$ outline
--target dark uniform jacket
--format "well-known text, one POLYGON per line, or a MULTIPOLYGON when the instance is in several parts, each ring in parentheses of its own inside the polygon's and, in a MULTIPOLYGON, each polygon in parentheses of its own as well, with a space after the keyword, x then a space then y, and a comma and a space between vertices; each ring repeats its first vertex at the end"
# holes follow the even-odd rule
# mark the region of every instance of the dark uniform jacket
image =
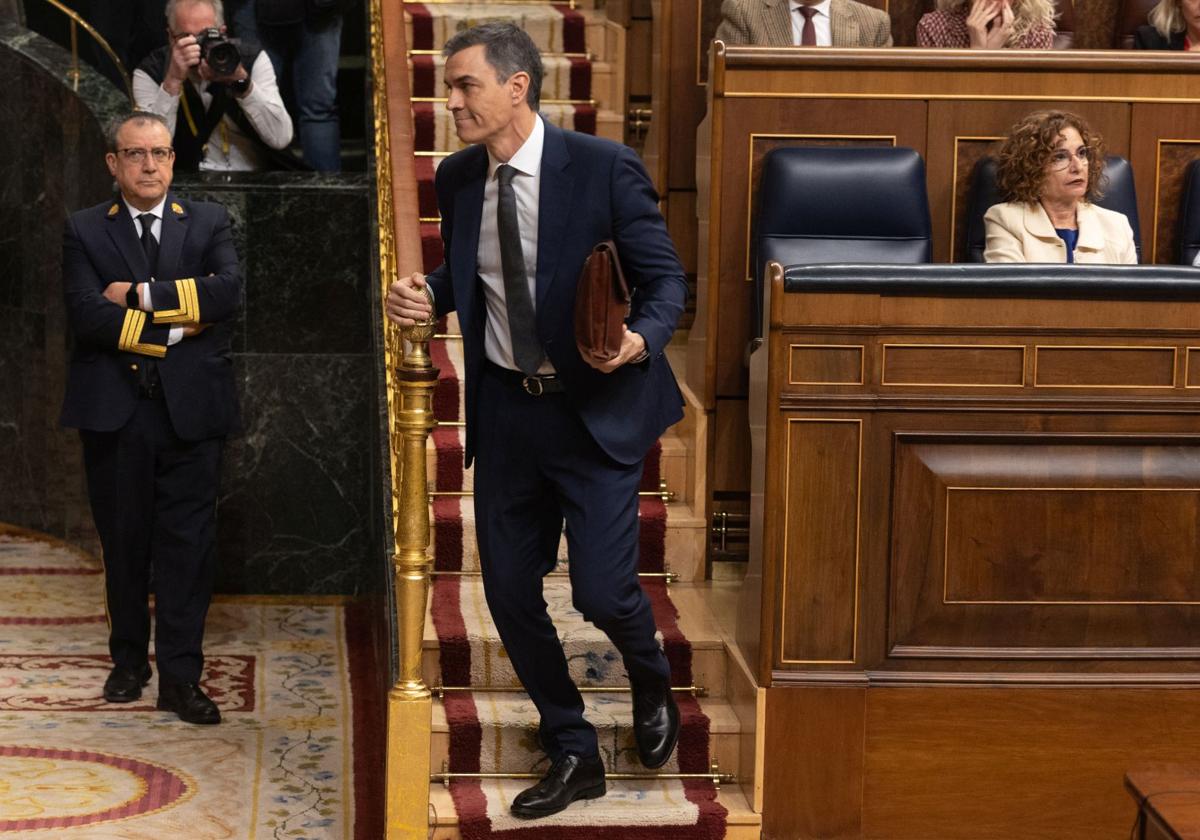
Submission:
POLYGON ((73 214, 65 224, 63 279, 67 316, 75 340, 61 420, 65 426, 98 431, 116 431, 132 416, 138 397, 138 365, 153 358, 172 424, 181 439, 192 441, 226 435, 238 425, 238 411, 231 357, 232 322, 242 298, 242 279, 226 210, 217 204, 187 201, 169 193, 163 208, 157 267, 151 268, 124 202, 118 198, 73 214), (146 282, 153 276, 150 292, 154 312, 133 311, 105 299, 102 291, 115 281, 146 282), (168 346, 169 328, 190 323, 212 324, 201 333, 168 346))
POLYGON ((1170 50, 1183 50, 1186 32, 1172 33, 1171 38, 1166 40, 1153 25, 1144 25, 1137 28, 1134 34, 1134 49, 1170 50))

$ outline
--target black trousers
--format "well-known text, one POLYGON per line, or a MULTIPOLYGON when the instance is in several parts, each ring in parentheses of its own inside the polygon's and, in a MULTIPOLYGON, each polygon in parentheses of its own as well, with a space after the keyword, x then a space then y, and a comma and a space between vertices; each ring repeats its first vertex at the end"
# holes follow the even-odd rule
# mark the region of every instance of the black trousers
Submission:
POLYGON ((199 682, 203 665, 202 638, 215 574, 215 509, 223 439, 184 442, 176 436, 162 398, 139 400, 132 418, 122 429, 114 432, 81 431, 90 502, 104 557, 110 653, 115 665, 136 670, 147 662, 150 636, 149 586, 152 575, 155 595, 155 650, 160 679, 179 682, 199 682))
POLYGON ((584 719, 582 697, 569 675, 568 664, 543 597, 542 578, 554 568, 565 519, 573 606, 608 636, 622 656, 630 680, 644 684, 669 681, 669 666, 659 645, 650 604, 638 580, 638 489, 644 465, 615 463, 595 442, 563 393, 532 396, 501 378, 485 363, 479 395, 479 421, 474 470, 476 525, 486 600, 511 664, 540 712, 542 742, 553 759, 565 751, 591 757, 598 753, 596 730, 584 719))

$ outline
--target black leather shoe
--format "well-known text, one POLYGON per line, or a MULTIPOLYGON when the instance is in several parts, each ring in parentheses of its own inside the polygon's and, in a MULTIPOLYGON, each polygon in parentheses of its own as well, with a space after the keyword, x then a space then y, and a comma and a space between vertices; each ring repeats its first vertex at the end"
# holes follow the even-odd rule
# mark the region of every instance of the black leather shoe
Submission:
POLYGON ((606 794, 605 772, 603 763, 599 757, 586 758, 568 753, 556 760, 541 781, 516 796, 510 809, 513 816, 525 819, 531 819, 548 816, 560 812, 576 800, 600 798, 606 794))
POLYGON ((640 760, 646 768, 655 769, 663 766, 669 760, 678 740, 680 725, 679 711, 668 683, 664 682, 650 686, 633 685, 633 709, 635 736, 640 760))
POLYGON ((112 669, 105 682, 103 689, 103 697, 107 702, 116 703, 124 703, 136 701, 141 697, 142 687, 148 683, 151 677, 151 667, 145 663, 140 670, 133 670, 117 666, 112 669))
POLYGON ((218 707, 195 683, 178 683, 165 681, 160 678, 157 709, 175 712, 183 722, 201 725, 218 724, 221 719, 218 707))

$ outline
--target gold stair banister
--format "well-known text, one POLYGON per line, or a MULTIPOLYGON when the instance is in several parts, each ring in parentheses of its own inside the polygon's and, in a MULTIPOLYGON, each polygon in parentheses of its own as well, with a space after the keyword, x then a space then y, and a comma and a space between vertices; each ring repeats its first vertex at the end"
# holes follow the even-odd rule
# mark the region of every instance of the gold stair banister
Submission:
MULTIPOLYGON (((388 407, 394 541, 393 572, 399 662, 396 679, 387 697, 385 833, 387 840, 423 840, 428 836, 432 695, 422 678, 422 643, 429 578, 429 527, 425 457, 427 436, 435 424, 431 397, 438 373, 430 363, 426 345, 434 331, 432 323, 400 332, 381 313, 385 348, 385 378, 388 407)), ((414 144, 403 3, 370 0, 371 46, 381 295, 396 278, 422 269, 416 180, 413 164, 414 144)))
POLYGON ((82 27, 100 46, 114 63, 124 84, 127 97, 132 105, 134 100, 129 73, 121 60, 104 37, 78 13, 58 0, 44 0, 51 6, 64 14, 70 21, 71 66, 67 73, 72 83, 73 90, 77 92, 81 74, 78 47, 78 27, 82 27))

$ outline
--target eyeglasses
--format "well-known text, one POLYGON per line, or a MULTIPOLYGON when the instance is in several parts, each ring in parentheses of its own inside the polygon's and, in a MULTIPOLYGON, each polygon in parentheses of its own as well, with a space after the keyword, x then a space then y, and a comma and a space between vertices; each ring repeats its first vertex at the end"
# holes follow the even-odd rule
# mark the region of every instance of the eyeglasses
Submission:
POLYGON ((145 163, 147 154, 152 155, 156 163, 164 164, 170 161, 174 154, 174 150, 169 147, 156 147, 151 149, 139 148, 125 148, 116 150, 128 161, 137 164, 145 163))
POLYGON ((1081 166, 1086 166, 1090 163, 1091 152, 1089 148, 1085 146, 1078 149, 1078 152, 1073 153, 1065 149, 1056 150, 1051 156, 1049 166, 1052 171, 1056 171, 1066 169, 1069 165, 1072 157, 1079 161, 1081 166))

